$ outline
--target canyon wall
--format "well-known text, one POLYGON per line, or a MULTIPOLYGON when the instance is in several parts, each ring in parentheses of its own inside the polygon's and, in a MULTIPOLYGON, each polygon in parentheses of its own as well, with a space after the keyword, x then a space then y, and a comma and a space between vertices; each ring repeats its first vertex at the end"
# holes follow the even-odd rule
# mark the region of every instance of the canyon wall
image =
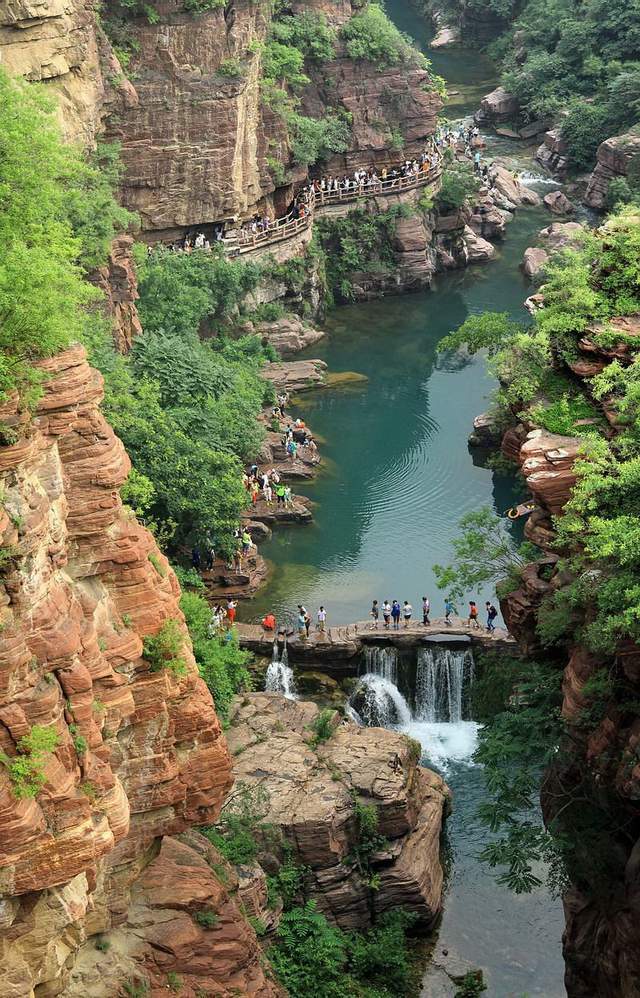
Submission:
POLYGON ((0 767, 0 817, 1 961, 0 996, 71 994, 111 995, 143 965, 163 987, 166 971, 184 969, 222 984, 228 979, 253 981, 244 993, 273 993, 259 965, 256 938, 212 868, 190 847, 173 839, 195 824, 214 820, 231 781, 230 759, 211 698, 197 671, 178 601, 178 583, 153 538, 121 503, 118 490, 131 468, 125 451, 101 414, 102 378, 88 366, 83 348, 76 347, 38 365, 45 376, 42 396, 32 419, 10 401, 0 411, 4 446, 0 447, 0 477, 2 483, 0 597, 0 746, 6 763, 0 767), (17 747, 36 725, 56 731, 57 746, 42 756, 43 788, 36 797, 19 797, 24 783, 9 765, 24 756, 17 747), (143 640, 174 620, 182 640, 183 676, 164 668, 153 672, 143 653, 143 640), (219 933, 207 933, 192 920, 193 912, 205 906, 220 913, 220 933, 233 936, 235 949, 224 966, 213 952, 219 933), (196 884, 185 882, 181 868, 190 864, 196 884), (182 935, 174 934, 167 910, 182 927, 182 935), (105 937, 104 952, 94 946, 97 934, 105 937), (184 958, 190 953, 206 954, 200 961, 184 958))
MULTIPOLYGON (((500 601, 507 626, 527 655, 555 660, 562 673, 562 716, 567 728, 567 742, 542 783, 542 806, 547 825, 559 818, 561 832, 576 845, 568 871, 571 884, 563 893, 566 926, 563 941, 566 989, 571 998, 618 998, 637 994, 640 980, 640 888, 638 799, 640 795, 640 767, 638 760, 640 729, 635 700, 640 692, 640 647, 629 640, 619 643, 613 655, 589 651, 574 634, 590 620, 574 610, 571 635, 565 652, 542 648, 536 628, 543 598, 573 581, 570 570, 559 561, 553 518, 562 515, 576 480, 574 465, 580 454, 580 441, 521 424, 508 430, 501 445, 506 456, 517 459, 537 507, 525 524, 525 536, 542 548, 542 557, 525 568, 519 586, 500 601), (607 694, 594 705, 593 680, 613 673, 625 696, 607 694)), ((588 391, 589 379, 614 359, 629 364, 633 355, 627 339, 606 348, 596 345, 595 335, 602 328, 595 326, 580 339, 576 353, 567 362, 588 391)), ((638 335, 637 316, 612 319, 611 326, 626 337, 638 335)), ((615 433, 616 417, 606 398, 601 403, 602 414, 615 433)))

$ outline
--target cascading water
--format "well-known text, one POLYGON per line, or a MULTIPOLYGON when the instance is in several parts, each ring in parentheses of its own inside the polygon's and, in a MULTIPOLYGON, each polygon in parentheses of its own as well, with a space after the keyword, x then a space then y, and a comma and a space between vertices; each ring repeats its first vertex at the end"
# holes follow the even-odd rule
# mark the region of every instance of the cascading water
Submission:
POLYGON ((363 668, 366 672, 360 678, 349 700, 348 709, 349 715, 359 723, 367 726, 404 727, 411 722, 411 714, 407 701, 397 687, 398 653, 394 647, 367 646, 364 650, 363 668))
POLYGON ((347 714, 360 725, 383 726, 402 730, 420 742, 428 763, 446 771, 452 762, 469 762, 476 747, 478 726, 475 722, 462 719, 468 716, 466 705, 469 690, 473 681, 474 663, 471 651, 434 644, 418 650, 413 713, 398 686, 398 651, 392 647, 369 646, 364 649, 363 669, 367 670, 359 679, 347 706, 347 714))
POLYGON ((279 651, 278 642, 274 641, 273 645, 272 660, 268 667, 265 680, 265 690, 269 692, 277 692, 289 699, 297 699, 293 669, 288 664, 288 652, 286 642, 281 655, 279 651))
POLYGON ((421 648, 418 652, 416 679, 414 719, 420 721, 458 723, 462 721, 464 712, 463 705, 464 697, 473 681, 474 660, 470 649, 462 650, 435 645, 421 648))
POLYGON ((367 726, 394 727, 403 728, 411 722, 411 714, 407 702, 394 683, 382 676, 369 673, 361 677, 356 688, 352 694, 349 705, 361 723, 367 726))
POLYGON ((478 727, 475 722, 463 719, 467 715, 466 702, 473 681, 474 663, 472 652, 468 649, 459 649, 438 645, 433 645, 419 649, 416 670, 415 711, 407 732, 421 743, 429 763, 446 771, 452 762, 469 762, 476 748, 478 727))
POLYGON ((364 651, 363 667, 360 670, 365 674, 371 674, 382 677, 395 685, 397 684, 397 672, 398 656, 397 649, 393 647, 383 647, 382 646, 365 646, 364 651))

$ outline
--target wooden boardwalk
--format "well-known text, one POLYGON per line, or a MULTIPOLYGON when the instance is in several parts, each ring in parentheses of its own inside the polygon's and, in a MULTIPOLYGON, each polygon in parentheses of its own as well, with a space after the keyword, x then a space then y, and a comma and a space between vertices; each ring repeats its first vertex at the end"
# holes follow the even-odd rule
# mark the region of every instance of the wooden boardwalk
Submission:
POLYGON ((306 212, 303 218, 294 218, 292 213, 277 220, 265 231, 251 232, 240 229, 234 231, 222 240, 225 249, 232 256, 242 255, 292 238, 311 227, 316 216, 328 214, 344 206, 381 197, 398 195, 407 191, 434 186, 440 181, 442 169, 439 164, 428 171, 405 177, 400 176, 380 182, 370 187, 364 185, 353 190, 324 192, 311 192, 306 212))

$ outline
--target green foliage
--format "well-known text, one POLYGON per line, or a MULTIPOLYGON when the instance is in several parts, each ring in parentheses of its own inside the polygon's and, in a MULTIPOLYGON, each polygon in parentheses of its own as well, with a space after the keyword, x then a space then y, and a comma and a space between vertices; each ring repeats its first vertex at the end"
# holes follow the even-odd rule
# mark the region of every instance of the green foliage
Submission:
POLYGON ((183 9, 187 12, 197 15, 224 8, 226 4, 226 0, 183 0, 183 9))
POLYGON ((372 873, 371 864, 373 855, 386 847, 388 843, 385 837, 378 833, 379 816, 375 804, 366 804, 354 798, 354 815, 356 830, 355 842, 350 854, 349 859, 355 866, 373 890, 377 889, 378 883, 377 877, 372 873))
POLYGON ((474 172, 471 164, 465 160, 452 162, 446 165, 441 177, 441 186, 436 195, 435 201, 439 210, 444 213, 451 213, 463 207, 478 191, 480 183, 474 172))
POLYGON ((251 689, 251 679, 247 666, 251 660, 251 653, 241 649, 235 636, 228 634, 223 637, 210 634, 211 609, 203 597, 194 592, 183 592, 180 602, 192 640, 194 653, 200 673, 213 697, 219 716, 226 720, 232 698, 238 691, 251 689))
POLYGON ((398 206, 381 213, 371 214, 365 209, 358 209, 339 219, 320 219, 316 224, 319 241, 325 256, 327 281, 331 295, 340 300, 349 300, 353 297, 352 280, 353 274, 359 271, 373 270, 384 271, 390 269, 394 263, 393 238, 397 219, 411 212, 406 206, 398 206))
POLYGON ((215 911, 211 910, 202 910, 194 913, 193 917, 197 924, 206 929, 214 929, 219 923, 219 917, 215 911))
POLYGON ((562 435, 572 436, 579 432, 581 428, 576 425, 579 420, 594 420, 601 423, 601 418, 595 407, 582 394, 572 398, 564 394, 559 400, 547 405, 540 403, 529 410, 529 415, 537 424, 550 432, 562 435))
POLYGON ((0 400, 6 399, 16 387, 25 392, 39 383, 31 362, 39 358, 53 355, 80 337, 82 329, 82 307, 99 296, 84 280, 81 261, 84 246, 81 238, 74 233, 67 205, 75 200, 78 182, 84 178, 84 165, 78 154, 62 143, 52 104, 38 86, 12 80, 0 68, 0 237, 2 248, 0 267, 0 400))
POLYGON ((282 900, 284 910, 288 911, 301 899, 304 892, 304 884, 305 878, 310 869, 295 863, 289 850, 285 856, 285 860, 281 865, 276 874, 267 877, 268 902, 270 907, 274 908, 278 899, 282 900))
POLYGON ((149 663, 152 672, 168 669, 177 677, 187 675, 187 665, 182 653, 184 646, 184 635, 177 620, 168 618, 155 635, 149 635, 144 639, 143 648, 143 655, 149 663))
POLYGON ((96 940, 95 944, 95 948, 101 952, 107 952, 111 947, 110 941, 102 937, 101 937, 96 940))
POLYGON ((175 972, 171 971, 167 973, 167 986, 173 993, 178 993, 182 991, 183 985, 183 981, 181 977, 175 972))
POLYGON ((74 749, 78 755, 82 755, 86 753, 88 749, 88 744, 87 740, 84 736, 80 735, 75 735, 73 739, 74 749))
POLYGON ((380 68, 403 64, 416 65, 427 65, 425 61, 413 46, 411 40, 396 28, 389 19, 381 6, 376 3, 369 3, 362 11, 351 17, 341 30, 340 34, 345 46, 346 52, 351 59, 368 61, 380 68))
POLYGON ((487 723, 492 721, 494 717, 507 709, 511 698, 518 683, 522 681, 528 676, 530 664, 528 661, 511 657, 502 653, 486 652, 475 655, 476 673, 470 692, 471 700, 471 716, 480 723, 487 723))
POLYGON ((344 152, 348 149, 351 119, 346 113, 327 108, 322 120, 302 115, 294 110, 285 111, 284 118, 290 133, 292 154, 295 164, 310 165, 329 158, 331 154, 344 152))
POLYGON ((273 37, 277 42, 295 46, 300 52, 304 58, 314 63, 321 63, 330 61, 335 55, 337 37, 335 31, 327 25, 325 14, 311 11, 305 11, 293 16, 286 16, 274 22, 272 27, 273 37))
POLYGON ((0 752, 0 762, 7 768, 14 796, 19 800, 35 798, 41 791, 46 781, 44 770, 48 757, 58 745, 58 735, 54 728, 34 724, 28 735, 21 736, 17 744, 17 755, 12 757, 0 752))
POLYGON ((487 991, 487 987, 484 981, 482 971, 469 971, 464 976, 457 984, 454 998, 475 998, 487 991))
MULTIPOLYGON (((97 795, 97 791, 95 785, 90 781, 84 781, 80 786, 81 792, 92 802, 96 801, 97 795)), ((96 943, 96 947, 99 948, 97 945, 96 943)))
POLYGON ((314 748, 330 739, 335 730, 334 721, 335 715, 335 711, 329 708, 325 708, 315 717, 310 726, 313 730, 313 734, 310 740, 310 745, 314 748))
POLYGON ((318 912, 315 901, 308 901, 305 905, 286 912, 279 925, 274 944, 269 951, 270 960, 279 980, 292 998, 307 998, 311 994, 320 998, 384 998, 408 993, 410 967, 405 933, 414 920, 412 915, 400 911, 384 914, 376 926, 367 933, 345 933, 329 924, 324 916, 318 912))
MULTIPOLYGON (((199 319, 175 314, 158 274, 153 296, 148 285, 143 288, 143 298, 149 305, 146 321, 154 328, 139 337, 134 350, 126 358, 117 353, 103 329, 98 329, 90 342, 92 362, 105 374, 105 413, 124 443, 135 467, 123 489, 123 497, 166 544, 175 547, 215 537, 217 549, 230 555, 234 550, 233 531, 246 504, 246 492, 241 485, 242 463, 257 454, 265 432, 257 418, 270 393, 259 374, 265 353, 257 337, 247 337, 231 342, 221 338, 202 342, 193 326, 199 319), (169 331, 174 319, 178 328, 169 331)), ((208 290, 204 309, 217 307, 224 312, 245 284, 242 279, 229 291, 227 266, 220 268, 221 284, 208 290)), ((199 290, 187 280, 179 293, 199 290)), ((190 259, 188 254, 174 255, 175 259, 190 259)), ((175 278, 170 262, 165 272, 175 278)), ((191 254, 205 259, 210 254, 191 254)))
POLYGON ((466 594, 479 592, 487 584, 506 580, 517 584, 522 569, 535 551, 531 545, 515 546, 503 519, 496 515, 487 507, 463 515, 459 523, 460 536, 453 540, 454 558, 453 564, 445 567, 438 565, 433 566, 438 587, 446 592, 451 598, 461 600, 466 594))
POLYGON ((153 566, 159 576, 163 578, 167 576, 167 571, 165 566, 160 559, 154 552, 149 552, 148 559, 153 566))
POLYGON ((534 871, 535 864, 541 860, 552 861, 552 875, 557 876, 558 847, 549 832, 531 818, 539 770, 555 757, 562 731, 560 711, 562 670, 553 665, 530 663, 508 700, 507 707, 479 730, 479 745, 474 759, 484 766, 488 800, 477 810, 480 819, 493 836, 480 855, 490 866, 504 868, 497 880, 517 893, 527 892, 540 885, 540 879, 534 871))
POLYGON ((255 863, 262 842, 274 839, 273 827, 265 823, 265 818, 269 811, 270 799, 268 792, 260 786, 252 786, 239 781, 223 807, 218 824, 214 826, 204 826, 199 829, 229 862, 234 865, 250 865, 255 863))
POLYGON ((606 5, 599 0, 528 0, 519 7, 514 30, 502 39, 499 47, 504 69, 503 85, 519 99, 526 117, 535 118, 568 110, 568 115, 562 122, 563 135, 567 142, 571 163, 579 170, 591 168, 598 144, 606 137, 623 133, 638 121, 640 102, 640 67, 636 61, 640 36, 640 11, 635 3, 606 5), (517 48, 512 42, 517 35, 517 48))
POLYGON ((247 292, 255 288, 261 275, 258 265, 228 260, 222 249, 214 245, 211 252, 173 253, 162 247, 157 248, 138 265, 140 299, 138 308, 145 333, 170 333, 179 336, 192 335, 202 331, 218 333, 247 292))
POLYGON ((145 978, 138 977, 123 983, 123 990, 129 998, 145 998, 149 991, 149 981, 145 978))
POLYGON ((243 74, 243 69, 242 65, 238 59, 233 57, 229 57, 221 61, 217 71, 219 75, 230 78, 240 78, 243 74))

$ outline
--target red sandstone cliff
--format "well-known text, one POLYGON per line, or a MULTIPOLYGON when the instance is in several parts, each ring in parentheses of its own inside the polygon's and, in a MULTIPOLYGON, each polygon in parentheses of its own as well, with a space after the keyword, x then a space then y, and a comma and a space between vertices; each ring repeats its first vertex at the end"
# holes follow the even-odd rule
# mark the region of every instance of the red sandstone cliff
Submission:
POLYGON ((205 858, 172 838, 196 823, 214 820, 231 781, 229 755, 210 696, 197 671, 178 603, 178 583, 154 540, 121 503, 118 490, 130 470, 127 454, 100 412, 102 377, 88 366, 83 348, 77 346, 40 365, 45 373, 44 390, 32 421, 8 403, 0 411, 4 436, 17 442, 0 448, 0 543, 5 554, 0 571, 0 749, 12 758, 18 742, 35 725, 51 726, 58 734, 58 747, 47 757, 44 789, 35 799, 17 800, 6 766, 0 766, 1 997, 33 994, 113 995, 141 965, 151 969, 153 980, 162 988, 167 970, 179 970, 211 987, 237 986, 243 994, 275 994, 261 967, 255 936, 205 858), (142 641, 170 618, 181 622, 187 674, 179 679, 166 669, 152 673, 142 654, 142 641), (195 923, 191 914, 202 906, 220 913, 219 927, 209 933, 195 923), (94 948, 98 932, 112 944, 106 954, 94 948))

